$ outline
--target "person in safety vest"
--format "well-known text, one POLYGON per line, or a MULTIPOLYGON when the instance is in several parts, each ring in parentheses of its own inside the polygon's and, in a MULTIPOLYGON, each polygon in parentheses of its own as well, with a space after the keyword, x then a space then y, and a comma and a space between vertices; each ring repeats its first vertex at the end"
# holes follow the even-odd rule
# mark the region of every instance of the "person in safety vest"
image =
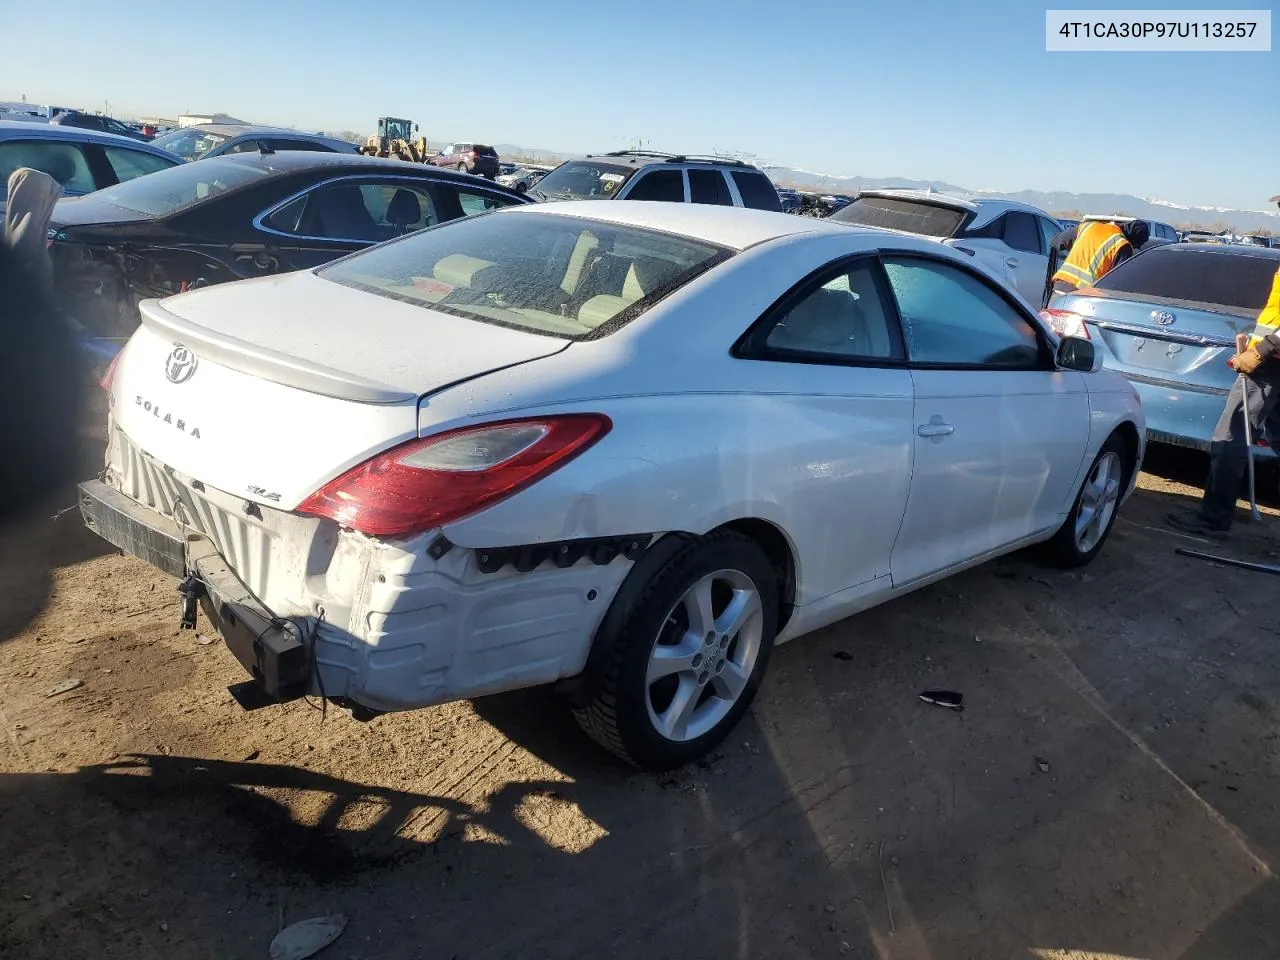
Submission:
POLYGON ((1075 228, 1055 235, 1051 244, 1058 251, 1070 245, 1065 260, 1051 276, 1052 293, 1070 292, 1093 285, 1120 263, 1131 257, 1150 237, 1149 225, 1143 220, 1133 220, 1120 225, 1106 221, 1084 221, 1075 228))
POLYGON ((1170 514, 1166 518, 1169 524, 1180 530, 1222 539, 1229 533, 1233 520, 1249 453, 1245 445, 1244 417, 1248 415, 1252 436, 1256 438, 1280 401, 1280 272, 1279 268, 1273 279, 1269 295, 1243 350, 1227 360, 1230 366, 1244 376, 1236 378, 1223 412, 1212 435, 1210 471, 1200 509, 1170 514))

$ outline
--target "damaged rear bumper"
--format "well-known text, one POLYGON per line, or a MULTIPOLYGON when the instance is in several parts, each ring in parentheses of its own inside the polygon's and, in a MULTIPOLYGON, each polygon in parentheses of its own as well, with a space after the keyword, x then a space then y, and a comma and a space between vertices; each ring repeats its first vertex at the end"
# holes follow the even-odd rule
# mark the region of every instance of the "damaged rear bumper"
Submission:
POLYGON ((183 531, 175 522, 135 502, 102 481, 94 480, 79 485, 79 507, 86 526, 116 547, 176 577, 196 581, 204 609, 232 653, 268 697, 278 701, 297 699, 308 692, 310 657, 303 632, 307 625, 294 619, 278 617, 262 604, 220 555, 214 544, 202 534, 183 531))

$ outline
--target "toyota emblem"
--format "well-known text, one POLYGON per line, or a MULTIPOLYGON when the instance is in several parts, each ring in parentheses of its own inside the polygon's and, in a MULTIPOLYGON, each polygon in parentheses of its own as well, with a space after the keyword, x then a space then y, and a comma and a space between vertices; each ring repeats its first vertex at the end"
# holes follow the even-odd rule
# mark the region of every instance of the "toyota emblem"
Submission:
POLYGON ((166 377, 171 383, 178 384, 184 383, 192 377, 197 365, 197 357, 190 349, 178 343, 169 355, 166 362, 166 377))
POLYGON ((1176 319, 1175 315, 1169 311, 1151 311, 1151 318, 1158 324, 1162 326, 1168 326, 1174 324, 1176 319))

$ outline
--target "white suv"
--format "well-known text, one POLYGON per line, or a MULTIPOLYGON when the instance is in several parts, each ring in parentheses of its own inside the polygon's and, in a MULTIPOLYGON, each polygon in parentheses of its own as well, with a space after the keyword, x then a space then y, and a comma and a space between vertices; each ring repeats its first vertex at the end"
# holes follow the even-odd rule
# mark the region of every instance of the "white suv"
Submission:
POLYGON ((828 217, 832 221, 894 229, 935 239, 973 257, 1038 309, 1042 301, 1049 261, 1050 240, 1062 229, 1058 221, 1041 209, 1014 201, 989 199, 969 200, 928 191, 892 189, 862 191, 854 201, 828 217))
POLYGON ((756 167, 732 158, 626 150, 588 156, 563 162, 527 192, 536 200, 621 199, 695 203, 744 207, 782 212, 782 204, 773 182, 756 167))

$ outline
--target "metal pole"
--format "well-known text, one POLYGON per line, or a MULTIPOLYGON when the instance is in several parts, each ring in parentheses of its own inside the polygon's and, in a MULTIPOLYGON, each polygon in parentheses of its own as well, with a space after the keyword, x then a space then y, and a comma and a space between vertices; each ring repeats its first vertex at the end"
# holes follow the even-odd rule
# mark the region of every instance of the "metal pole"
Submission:
POLYGON ((1256 494, 1255 466, 1252 447, 1252 432, 1248 399, 1248 376, 1242 372, 1239 377, 1241 386, 1242 394, 1244 429, 1247 458, 1248 482, 1251 517, 1254 522, 1260 522, 1262 518, 1257 505, 1256 494))
MULTIPOLYGON (((1255 468, 1252 446, 1252 430, 1250 419, 1248 392, 1248 376, 1242 372, 1238 375, 1242 396, 1242 411, 1247 459, 1248 480, 1251 517, 1254 522, 1261 522, 1261 515, 1257 506, 1255 468)), ((1240 332, 1236 337, 1236 355, 1242 354, 1247 348, 1249 336, 1240 332)))
POLYGON ((1240 560, 1203 553, 1180 547, 1175 549, 1175 553, 1184 556, 1254 571, 1280 575, 1280 565, 1265 564, 1240 560))

